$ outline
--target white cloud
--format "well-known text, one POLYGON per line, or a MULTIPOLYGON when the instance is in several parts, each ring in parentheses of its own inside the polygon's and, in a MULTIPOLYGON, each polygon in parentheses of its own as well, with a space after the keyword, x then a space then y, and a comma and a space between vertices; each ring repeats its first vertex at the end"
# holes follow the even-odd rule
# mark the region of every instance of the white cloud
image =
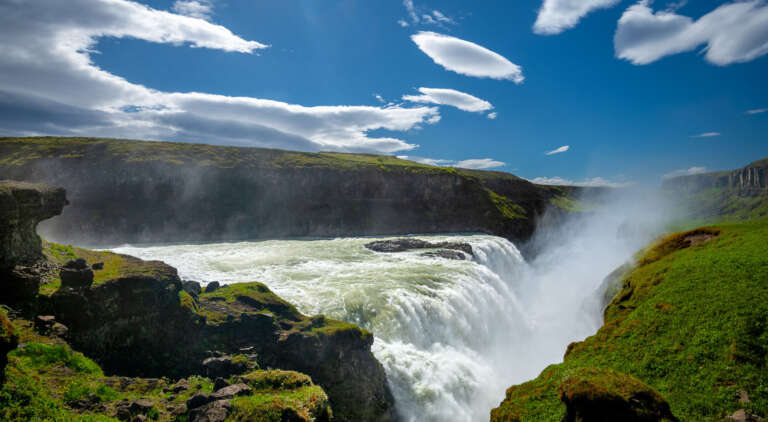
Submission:
POLYGON ((471 112, 483 112, 494 108, 491 103, 466 93, 451 89, 428 88, 422 87, 417 90, 423 95, 404 95, 402 99, 409 102, 424 103, 452 106, 464 111, 471 112))
POLYGON ((701 45, 705 45, 703 52, 707 61, 717 65, 727 65, 732 63, 747 62, 768 53, 768 6, 764 0, 750 0, 723 4, 697 20, 669 11, 652 11, 649 0, 643 0, 627 9, 620 18, 614 40, 616 56, 638 65, 648 64, 670 55, 694 50, 701 45))
POLYGON ((438 22, 453 24, 454 22, 453 20, 445 15, 441 12, 437 10, 432 10, 432 14, 438 22))
POLYGON ((407 27, 410 25, 405 20, 401 19, 400 19, 396 22, 402 27, 407 27))
POLYGON ((455 167, 471 169, 485 169, 501 167, 506 165, 506 163, 488 158, 482 159, 471 159, 463 160, 458 162, 453 165, 455 167))
POLYGON ((544 0, 539 12, 533 28, 535 33, 543 35, 552 35, 561 33, 576 26, 581 19, 593 10, 612 7, 617 4, 620 0, 544 0))
POLYGON ((213 12, 213 6, 210 0, 192 0, 188 1, 182 0, 177 0, 172 7, 173 11, 181 15, 207 20, 209 20, 213 12))
POLYGON ((374 94, 375 99, 381 103, 386 103, 385 99, 379 94, 374 94))
POLYGON ((419 18, 414 5, 413 0, 403 0, 403 3, 406 9, 411 20, 413 24, 419 23, 419 18))
POLYGON ((487 114, 487 118, 492 120, 497 118, 498 117, 498 113, 496 112, 491 112, 487 114))
POLYGON ((554 150, 546 152, 545 154, 548 155, 552 155, 565 152, 569 150, 571 148, 567 145, 563 146, 562 146, 554 150))
POLYGON ((310 107, 265 99, 226 96, 192 92, 184 93, 165 92, 129 82, 94 65, 90 58, 99 37, 132 38, 153 42, 242 53, 249 53, 269 47, 262 43, 243 39, 224 27, 199 19, 157 10, 128 0, 67 0, 39 0, 32 2, 0 2, 0 117, 0 132, 7 135, 34 134, 101 136, 176 140, 311 150, 390 152, 413 149, 417 146, 393 137, 372 138, 366 134, 374 130, 406 131, 439 121, 440 117, 436 107, 368 106, 320 106, 310 107))
POLYGON ((435 166, 451 167, 455 167, 469 169, 485 169, 501 167, 507 165, 506 163, 489 158, 479 159, 469 159, 458 161, 442 159, 435 159, 415 156, 399 155, 397 158, 435 166))
POLYGON ((612 181, 599 177, 592 178, 577 182, 559 177, 538 177, 533 179, 527 179, 533 183, 543 185, 575 186, 588 187, 611 187, 616 188, 627 187, 633 185, 633 182, 622 182, 612 181))
POLYGON ((692 138, 699 138, 716 137, 721 135, 721 133, 715 132, 705 132, 707 133, 703 133, 695 135, 689 136, 692 138))
POLYGON ((451 71, 468 76, 483 78, 502 79, 511 80, 518 84, 524 81, 521 67, 511 62, 501 55, 474 43, 450 36, 428 31, 422 31, 410 36, 418 47, 436 63, 451 71))
POLYGON ((696 166, 686 169, 682 169, 673 171, 662 176, 663 179, 665 180, 682 176, 686 176, 706 173, 707 169, 704 167, 694 167, 696 166))
POLYGON ((758 109, 748 110, 745 113, 750 115, 759 114, 763 113, 768 112, 768 108, 762 108, 758 109))

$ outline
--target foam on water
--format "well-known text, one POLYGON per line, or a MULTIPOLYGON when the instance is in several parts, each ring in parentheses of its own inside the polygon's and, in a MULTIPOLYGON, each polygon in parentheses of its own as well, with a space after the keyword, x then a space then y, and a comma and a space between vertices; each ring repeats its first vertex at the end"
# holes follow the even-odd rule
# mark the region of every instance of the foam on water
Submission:
POLYGON ((363 248, 373 238, 351 238, 320 240, 279 240, 191 245, 125 246, 114 250, 146 259, 160 259, 177 268, 183 279, 229 283, 260 281, 308 315, 321 314, 358 324, 375 334, 373 351, 386 370, 398 410, 405 421, 487 421, 490 410, 503 399, 506 387, 535 377, 546 366, 560 361, 567 344, 592 334, 600 325, 600 310, 593 298, 604 276, 621 264, 649 239, 651 235, 624 237, 616 235, 621 219, 595 218, 574 224, 530 264, 525 262, 515 245, 502 238, 486 235, 418 236, 429 241, 470 242, 475 252, 475 259, 460 261, 422 256, 420 251, 397 253, 376 253, 363 248))

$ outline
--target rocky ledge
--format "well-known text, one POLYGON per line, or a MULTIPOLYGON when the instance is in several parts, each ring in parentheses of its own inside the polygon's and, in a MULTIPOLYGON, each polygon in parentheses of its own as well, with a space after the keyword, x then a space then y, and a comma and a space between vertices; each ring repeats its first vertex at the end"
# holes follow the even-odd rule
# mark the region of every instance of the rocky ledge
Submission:
POLYGON ((372 251, 377 252, 389 253, 402 252, 413 250, 434 249, 436 250, 423 253, 423 256, 435 257, 449 259, 460 260, 475 256, 471 245, 467 243, 453 242, 438 242, 434 243, 414 238, 399 238, 399 239, 376 241, 365 244, 366 248, 372 251))
MULTIPOLYGON (((293 393, 281 390, 279 379, 258 371, 260 367, 302 372, 288 378, 301 378, 302 411, 288 405, 279 420, 327 420, 330 416, 329 403, 336 421, 385 421, 394 419, 392 400, 383 368, 371 352, 372 334, 356 326, 320 316, 306 317, 259 282, 202 289, 196 282, 182 282, 174 268, 158 261, 144 261, 130 256, 41 242, 33 230, 38 220, 59 213, 66 202, 63 191, 47 187, 22 184, 18 190, 8 183, 4 192, 5 210, 16 210, 16 217, 0 221, 6 241, 23 246, 24 253, 5 251, 6 268, 19 268, 20 263, 41 269, 24 280, 4 278, 0 302, 24 312, 11 312, 14 324, 31 332, 20 343, 59 343, 63 349, 50 350, 44 345, 22 350, 15 348, 19 341, 4 311, 0 315, 0 354, 10 356, 9 371, 14 364, 18 371, 9 389, 23 391, 30 366, 41 362, 24 360, 27 355, 54 354, 57 359, 80 353, 97 364, 87 383, 97 390, 103 384, 116 392, 115 397, 128 398, 131 388, 104 378, 139 377, 140 383, 147 379, 181 380, 204 377, 208 395, 183 404, 187 420, 222 420, 239 412, 245 420, 269 395, 248 401, 242 397, 256 397, 269 386, 271 394, 293 393), (5 295, 20 290, 25 294, 5 295)), ((151 388, 140 394, 161 410, 131 400, 118 403, 108 398, 81 397, 79 401, 62 403, 62 412, 101 414, 132 421, 137 416, 153 418, 159 413, 169 420, 174 412, 161 406, 178 406, 177 401, 159 403, 151 388)), ((63 376, 47 374, 46 388, 63 376)), ((39 417, 0 414, 0 418, 39 417)), ((29 393, 31 396, 53 393, 49 390, 29 393)))

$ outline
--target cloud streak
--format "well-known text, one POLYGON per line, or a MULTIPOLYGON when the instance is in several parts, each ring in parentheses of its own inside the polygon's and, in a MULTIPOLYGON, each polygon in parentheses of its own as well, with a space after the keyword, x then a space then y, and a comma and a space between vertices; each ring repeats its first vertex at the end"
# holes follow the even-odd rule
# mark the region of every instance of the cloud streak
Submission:
POLYGON ((721 133, 717 132, 705 132, 707 133, 703 133, 695 135, 689 136, 692 138, 705 138, 721 136, 721 133))
POLYGON ((547 185, 569 186, 592 187, 607 187, 618 188, 632 186, 634 182, 620 182, 607 180, 601 177, 597 177, 580 181, 575 181, 558 177, 539 177, 532 179, 527 179, 534 184, 547 185))
POLYGON ((431 58, 435 63, 450 71, 467 76, 512 81, 517 84, 523 83, 524 79, 522 68, 499 54, 477 44, 454 37, 429 31, 421 31, 411 36, 411 38, 421 51, 431 58))
POLYGON ((548 155, 552 155, 566 152, 571 148, 567 145, 563 146, 562 146, 554 150, 546 152, 545 154, 548 155))
POLYGON ((464 168, 467 169, 486 169, 502 167, 508 165, 506 163, 489 158, 477 159, 469 159, 457 161, 453 160, 427 158, 423 157, 400 155, 397 158, 435 166, 464 168))
POLYGON ((747 110, 746 113, 747 114, 752 115, 759 114, 763 113, 768 112, 768 108, 762 108, 758 109, 747 110))
POLYGON ((627 9, 620 18, 614 38, 615 55, 636 65, 645 65, 656 61, 666 56, 691 51, 702 45, 706 46, 702 51, 706 60, 716 65, 725 65, 750 61, 768 53, 768 6, 764 0, 752 0, 727 3, 720 6, 696 20, 667 10, 654 12, 651 8, 649 0, 643 0, 627 9))
POLYGON ((441 119, 436 107, 370 106, 305 106, 259 98, 235 97, 193 92, 164 92, 130 82, 93 65, 90 57, 99 37, 134 38, 150 42, 249 54, 268 48, 268 44, 243 39, 226 28, 201 19, 158 10, 128 0, 68 0, 40 0, 32 2, 0 2, 0 106, 7 110, 10 99, 23 105, 24 114, 15 113, 15 120, 0 119, 0 133, 7 135, 60 134, 158 139, 310 150, 358 151, 388 153, 413 149, 418 146, 393 137, 369 137, 368 133, 375 130, 406 131, 437 122, 441 119))
POLYGON ((663 175, 662 178, 666 180, 678 177, 694 175, 706 173, 707 171, 706 167, 698 167, 694 166, 687 169, 679 169, 663 175))
POLYGON ((452 106, 464 111, 471 112, 482 112, 493 109, 493 105, 489 102, 466 93, 451 89, 429 88, 422 87, 417 90, 423 95, 404 95, 402 99, 409 102, 435 104, 452 106))
POLYGON ((581 19, 591 12, 597 9, 613 7, 621 0, 544 0, 538 13, 536 21, 533 27, 535 33, 541 35, 552 35, 559 34, 576 26, 581 19))

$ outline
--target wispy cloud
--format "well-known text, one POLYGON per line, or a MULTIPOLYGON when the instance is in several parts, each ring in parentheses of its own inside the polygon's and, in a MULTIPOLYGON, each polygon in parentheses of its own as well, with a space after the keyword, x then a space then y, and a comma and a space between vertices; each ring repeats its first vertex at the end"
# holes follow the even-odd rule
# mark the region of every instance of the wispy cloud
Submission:
POLYGON ((621 0, 544 0, 540 9, 535 23, 533 29, 536 34, 545 35, 552 35, 561 33, 576 26, 580 20, 592 11, 598 9, 611 7, 617 4, 621 0))
POLYGON ((518 84, 522 83, 524 79, 521 67, 511 62, 499 54, 477 44, 454 37, 429 31, 422 31, 411 36, 412 40, 416 43, 420 50, 430 57, 433 61, 446 69, 463 75, 481 78, 503 79, 510 80, 518 84))
POLYGON ((402 99, 410 102, 434 104, 452 106, 464 111, 473 112, 482 112, 493 109, 493 105, 489 102, 466 93, 451 89, 429 88, 422 87, 417 89, 423 95, 404 95, 402 99))
POLYGON ((497 118, 498 117, 498 113, 496 112, 491 112, 487 114, 487 118, 492 120, 497 118))
POLYGON ((562 146, 554 150, 546 152, 545 154, 548 155, 552 155, 562 153, 567 151, 571 148, 567 145, 563 146, 562 146))
MULTIPOLYGON (((455 21, 440 11, 438 10, 432 10, 430 11, 416 6, 412 0, 403 0, 403 4, 410 20, 411 24, 416 25, 420 24, 435 25, 443 27, 447 24, 455 24, 455 21)), ((402 19, 398 20, 398 24, 403 27, 409 26, 408 22, 402 19)))
POLYGON ((398 158, 430 165, 446 167, 454 167, 470 169, 488 169, 501 167, 507 165, 506 163, 489 158, 477 159, 469 159, 457 161, 453 160, 427 158, 414 156, 401 155, 396 157, 398 158))
POLYGON ((527 179, 532 183, 544 185, 574 186, 589 187, 611 187, 616 188, 632 186, 635 182, 620 182, 608 180, 601 177, 597 177, 580 181, 575 181, 558 177, 539 177, 532 179, 527 179))
POLYGON ((207 20, 209 20, 213 12, 213 3, 209 0, 178 0, 173 3, 172 10, 181 15, 207 20))
POLYGON ((625 10, 619 21, 614 38, 615 55, 636 65, 645 65, 656 61, 666 56, 694 50, 701 45, 706 45, 701 51, 708 62, 718 65, 727 65, 733 63, 747 62, 768 53, 768 6, 764 0, 751 0, 725 3, 696 20, 668 10, 653 12, 650 0, 643 0, 625 10))
POLYGON ((703 133, 695 135, 689 136, 692 138, 704 138, 721 136, 721 133, 717 132, 705 132, 707 133, 703 133))
POLYGON ((750 115, 759 114, 763 113, 768 112, 768 108, 762 108, 758 109, 748 110, 745 113, 750 115))
POLYGON ((706 173, 707 171, 706 167, 698 167, 694 166, 687 169, 679 169, 663 175, 662 178, 665 180, 678 177, 685 176, 700 174, 706 173))

